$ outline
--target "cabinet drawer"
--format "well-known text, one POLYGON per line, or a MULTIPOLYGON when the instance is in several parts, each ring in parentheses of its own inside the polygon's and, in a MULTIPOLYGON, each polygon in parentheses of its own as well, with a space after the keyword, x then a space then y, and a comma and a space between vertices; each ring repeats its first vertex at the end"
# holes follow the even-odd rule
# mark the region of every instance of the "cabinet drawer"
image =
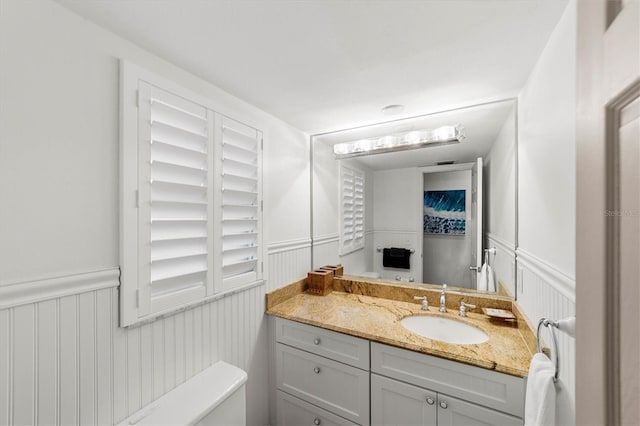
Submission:
POLYGON ((277 424, 281 426, 314 426, 318 425, 325 426, 337 426, 342 425, 355 426, 356 424, 293 396, 281 391, 277 391, 277 424))
POLYGON ((277 388, 356 423, 361 424, 369 424, 369 372, 362 370, 278 343, 276 349, 276 378, 277 388))
POLYGON ((276 318, 275 322, 276 326, 276 337, 277 341, 301 349, 356 367, 367 370, 369 367, 369 341, 367 340, 304 324, 280 318, 276 318))
POLYGON ((474 404, 444 395, 438 394, 438 426, 456 426, 460 425, 475 426, 523 426, 523 420, 485 407, 478 406, 474 404))
POLYGON ((524 379, 415 352, 372 342, 371 347, 371 371, 379 374, 442 393, 453 394, 465 400, 502 411, 522 418, 524 411, 524 379))

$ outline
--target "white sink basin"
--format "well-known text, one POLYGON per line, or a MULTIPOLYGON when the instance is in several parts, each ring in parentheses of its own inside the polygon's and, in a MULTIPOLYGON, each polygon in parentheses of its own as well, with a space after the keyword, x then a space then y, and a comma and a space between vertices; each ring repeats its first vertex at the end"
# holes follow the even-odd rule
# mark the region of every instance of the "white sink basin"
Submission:
POLYGON ((445 318, 434 316, 410 316, 399 321, 403 327, 412 332, 427 338, 455 344, 478 344, 486 342, 489 338, 487 334, 481 330, 475 327, 462 322, 445 318))

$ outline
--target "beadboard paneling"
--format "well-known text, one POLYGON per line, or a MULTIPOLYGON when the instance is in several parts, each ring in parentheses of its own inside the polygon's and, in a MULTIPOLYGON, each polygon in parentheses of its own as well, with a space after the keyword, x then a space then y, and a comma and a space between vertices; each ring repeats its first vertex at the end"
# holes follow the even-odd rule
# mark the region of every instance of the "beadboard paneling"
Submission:
MULTIPOLYGON (((556 320, 575 315, 575 297, 566 294, 569 283, 567 277, 560 277, 556 280, 552 279, 554 268, 550 265, 545 266, 538 261, 535 267, 531 266, 532 262, 525 253, 518 251, 518 302, 535 328, 540 318, 546 318, 556 320), (538 271, 543 267, 547 272, 542 274, 538 271)), ((556 330, 560 363, 560 381, 564 384, 563 388, 569 395, 572 404, 575 399, 575 340, 564 333, 556 330)), ((553 345, 547 330, 542 330, 542 336, 548 347, 553 345)))
POLYGON ((268 269, 267 292, 271 291, 298 280, 306 275, 311 268, 311 244, 310 240, 298 240, 268 245, 268 269))
MULTIPOLYGON (((262 338, 263 328, 265 286, 261 285, 139 326, 125 329, 118 326, 118 290, 115 286, 0 310, 0 424, 112 424, 118 422, 218 360, 223 360, 247 370, 249 376, 247 391, 248 421, 264 424, 267 420, 266 379, 266 340, 262 338)), ((289 272, 275 270, 282 277, 289 272)))

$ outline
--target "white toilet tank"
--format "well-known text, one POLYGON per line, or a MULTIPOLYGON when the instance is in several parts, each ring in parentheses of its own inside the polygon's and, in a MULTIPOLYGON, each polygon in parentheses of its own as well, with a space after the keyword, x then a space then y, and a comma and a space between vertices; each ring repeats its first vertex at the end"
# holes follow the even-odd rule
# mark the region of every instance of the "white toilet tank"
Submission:
POLYGON ((245 385, 248 375, 242 370, 224 362, 220 361, 193 377, 123 421, 120 425, 181 425, 232 426, 246 425, 246 414, 245 385))

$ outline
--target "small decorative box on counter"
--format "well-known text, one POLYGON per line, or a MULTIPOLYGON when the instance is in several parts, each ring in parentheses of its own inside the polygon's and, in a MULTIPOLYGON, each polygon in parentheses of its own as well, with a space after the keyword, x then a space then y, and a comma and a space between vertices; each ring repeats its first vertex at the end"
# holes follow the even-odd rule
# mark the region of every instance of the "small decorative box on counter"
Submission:
POLYGON ((340 264, 336 265, 325 265, 318 269, 323 270, 329 270, 333 272, 334 276, 340 276, 344 275, 344 267, 340 264))
POLYGON ((313 294, 325 296, 333 291, 333 287, 332 283, 334 275, 334 271, 330 270, 320 269, 308 272, 308 287, 307 292, 313 294))

